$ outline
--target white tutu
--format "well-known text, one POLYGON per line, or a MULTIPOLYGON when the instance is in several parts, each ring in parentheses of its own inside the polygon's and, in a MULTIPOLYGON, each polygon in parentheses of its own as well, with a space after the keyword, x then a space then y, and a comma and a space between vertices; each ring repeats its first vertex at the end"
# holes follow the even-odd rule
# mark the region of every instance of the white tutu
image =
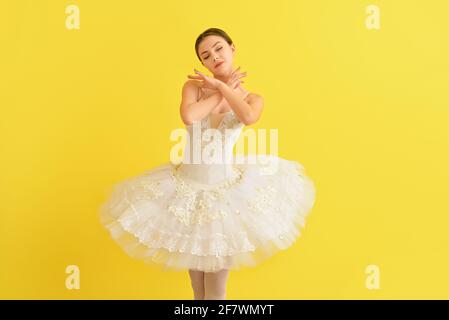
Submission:
MULTIPOLYGON (((132 257, 156 263, 166 269, 179 270, 187 269, 212 272, 222 269, 238 269, 242 266, 254 266, 280 250, 285 249, 292 245, 300 234, 300 229, 305 226, 305 219, 315 203, 315 187, 313 181, 306 176, 303 167, 300 163, 275 156, 258 155, 240 158, 243 162, 224 165, 188 164, 177 164, 167 163, 115 184, 108 192, 108 199, 100 208, 101 223, 109 230, 112 237, 132 257), (275 171, 267 174, 267 168, 274 167, 275 171)), ((219 126, 239 131, 243 126, 231 111, 219 126)), ((232 149, 235 139, 226 146, 232 149)))

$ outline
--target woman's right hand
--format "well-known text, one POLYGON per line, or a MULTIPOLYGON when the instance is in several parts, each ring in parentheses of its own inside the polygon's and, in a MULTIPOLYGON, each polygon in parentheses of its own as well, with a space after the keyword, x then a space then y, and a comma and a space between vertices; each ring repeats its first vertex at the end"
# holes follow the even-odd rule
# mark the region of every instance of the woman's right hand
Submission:
MULTIPOLYGON (((188 75, 188 78, 198 80, 203 80, 200 82, 202 82, 201 86, 204 90, 208 90, 213 93, 219 92, 217 85, 214 81, 219 81, 219 80, 209 77, 206 76, 195 69, 194 68, 196 74, 198 75, 188 75)), ((226 83, 230 88, 234 90, 238 88, 240 84, 245 82, 240 80, 241 78, 246 76, 247 74, 246 72, 242 73, 238 72, 240 68, 240 66, 234 70, 226 83)))
POLYGON ((237 71, 240 69, 240 66, 234 70, 226 83, 231 89, 237 89, 241 83, 244 83, 244 81, 240 80, 242 78, 246 76, 247 74, 247 72, 245 72, 241 73, 237 71))
MULTIPOLYGON (((229 79, 226 83, 234 92, 241 93, 241 94, 242 98, 245 94, 240 92, 238 89, 241 83, 244 83, 244 80, 239 80, 247 75, 247 72, 241 73, 237 71, 241 68, 239 67, 233 71, 229 79)), ((217 109, 222 110, 227 110, 231 109, 227 101, 223 96, 220 102, 217 106, 217 109)))

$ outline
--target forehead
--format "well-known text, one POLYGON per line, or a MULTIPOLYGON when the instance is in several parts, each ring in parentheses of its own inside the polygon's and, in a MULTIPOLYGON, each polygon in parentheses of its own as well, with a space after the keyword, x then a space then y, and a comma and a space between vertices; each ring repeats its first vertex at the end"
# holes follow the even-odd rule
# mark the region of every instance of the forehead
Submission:
POLYGON ((203 51, 210 50, 213 45, 218 41, 220 41, 222 45, 225 41, 222 37, 214 35, 209 35, 202 40, 198 47, 198 52, 201 54, 203 51))

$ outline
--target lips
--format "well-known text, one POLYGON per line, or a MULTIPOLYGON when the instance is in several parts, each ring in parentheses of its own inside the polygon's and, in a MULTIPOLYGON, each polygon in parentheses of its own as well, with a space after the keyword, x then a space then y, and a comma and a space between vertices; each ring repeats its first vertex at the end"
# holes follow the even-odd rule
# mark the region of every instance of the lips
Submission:
POLYGON ((223 61, 220 62, 215 65, 215 68, 217 68, 222 64, 225 62, 223 61))

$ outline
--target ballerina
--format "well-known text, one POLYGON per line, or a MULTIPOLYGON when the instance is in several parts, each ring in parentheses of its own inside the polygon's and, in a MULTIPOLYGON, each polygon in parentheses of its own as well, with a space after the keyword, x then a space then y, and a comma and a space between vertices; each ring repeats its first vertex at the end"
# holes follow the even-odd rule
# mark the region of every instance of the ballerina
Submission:
MULTIPOLYGON (((170 161, 114 185, 113 192, 101 208, 101 222, 109 230, 111 235, 130 256, 175 270, 188 270, 195 299, 217 300, 226 298, 226 287, 230 272, 244 266, 254 266, 281 250, 288 248, 295 242, 315 201, 315 186, 299 162, 284 159, 275 155, 256 155, 261 161, 252 161, 254 156, 244 156, 246 162, 240 164, 218 157, 218 161, 194 163, 186 162, 175 164, 170 161), (265 169, 277 163, 276 170, 268 173, 265 169)), ((241 86, 247 73, 233 67, 233 60, 236 50, 231 38, 221 29, 209 28, 198 36, 195 45, 197 57, 214 76, 208 76, 196 70, 183 85, 180 115, 188 133, 189 140, 185 149, 184 158, 193 154, 193 145, 198 142, 202 150, 206 149, 203 139, 192 134, 194 128, 198 125, 202 133, 212 130, 220 132, 228 131, 230 138, 220 145, 222 154, 231 155, 235 144, 245 126, 255 124, 260 118, 264 105, 263 96, 248 91, 241 86)))

